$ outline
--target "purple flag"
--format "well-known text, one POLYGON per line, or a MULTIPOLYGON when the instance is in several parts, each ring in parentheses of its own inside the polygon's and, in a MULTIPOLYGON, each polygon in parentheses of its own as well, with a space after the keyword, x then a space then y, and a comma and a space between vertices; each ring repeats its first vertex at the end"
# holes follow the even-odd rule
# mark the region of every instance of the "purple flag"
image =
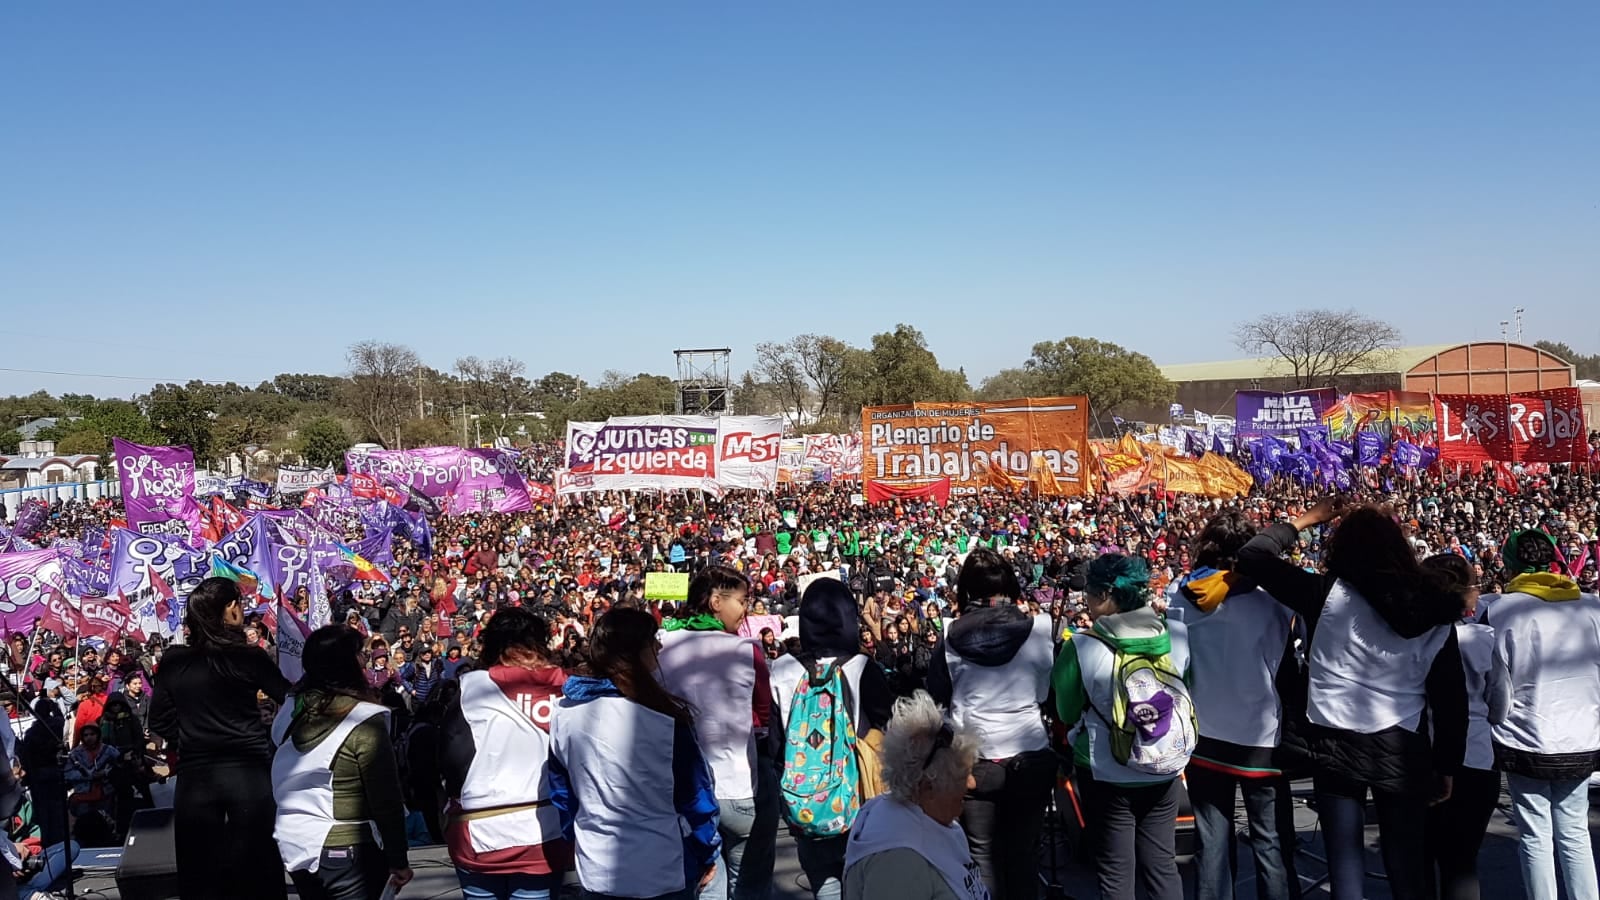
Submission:
POLYGON ((111 575, 111 555, 107 553, 98 553, 94 558, 77 558, 63 554, 62 560, 63 580, 65 591, 70 597, 94 596, 99 597, 109 596, 111 575))
POLYGON ((41 531, 49 516, 49 503, 36 498, 25 501, 14 522, 12 530, 13 536, 29 540, 41 531))
POLYGON ((394 559, 392 551, 392 533, 387 531, 372 534, 350 546, 357 554, 375 565, 386 569, 394 564, 394 559))
POLYGON ((185 598, 210 572, 209 553, 194 549, 178 538, 157 534, 143 535, 127 529, 113 529, 110 574, 110 588, 106 595, 113 596, 119 592, 130 596, 152 585, 151 572, 155 572, 173 591, 177 598, 185 598))
POLYGON ((1302 447, 1306 447, 1312 444, 1326 444, 1330 439, 1330 429, 1324 425, 1304 426, 1298 428, 1296 433, 1302 447))
POLYGON ((1421 450, 1415 445, 1403 440, 1393 442, 1391 449, 1392 459, 1395 464, 1403 469, 1408 469, 1422 464, 1422 457, 1421 450))
POLYGON ((491 449, 467 449, 462 452, 461 476, 450 498, 450 509, 455 513, 483 511, 506 513, 530 511, 533 506, 524 478, 516 466, 514 458, 502 451, 491 449))
POLYGON ((56 550, 48 549, 14 553, 0 553, 0 630, 9 633, 28 633, 32 631, 35 620, 44 615, 47 605, 62 594, 64 587, 60 554, 56 550))
POLYGON ((175 535, 191 543, 199 540, 201 510, 195 498, 195 465, 192 451, 187 446, 147 446, 113 438, 117 469, 128 522, 139 533, 175 535))
POLYGON ((1379 434, 1372 431, 1362 431, 1357 433, 1356 440, 1358 451, 1358 463, 1363 466, 1376 466, 1380 464, 1384 449, 1384 438, 1379 434))
POLYGON ((352 474, 370 474, 416 491, 430 498, 442 498, 450 496, 461 481, 464 467, 464 450, 453 447, 428 447, 410 450, 394 451, 383 450, 346 454, 347 470, 352 474))
POLYGON ((1199 432, 1191 429, 1185 429, 1184 433, 1185 437, 1186 453, 1193 456, 1198 457, 1203 456, 1206 451, 1206 444, 1199 432))
POLYGON ((261 579, 270 579, 271 575, 269 569, 271 548, 276 532, 270 519, 259 512, 251 515, 246 524, 226 536, 213 547, 213 551, 225 561, 234 566, 245 569, 257 575, 261 579))
POLYGON ((300 588, 307 588, 308 596, 314 599, 325 592, 321 570, 312 549, 308 547, 279 544, 271 548, 268 574, 277 598, 293 598, 300 588))

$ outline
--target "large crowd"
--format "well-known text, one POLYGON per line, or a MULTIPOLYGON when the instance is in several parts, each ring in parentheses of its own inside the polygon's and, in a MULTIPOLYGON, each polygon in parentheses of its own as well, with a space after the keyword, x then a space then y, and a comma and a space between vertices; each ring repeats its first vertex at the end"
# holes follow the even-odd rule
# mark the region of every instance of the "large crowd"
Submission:
MULTIPOLYGON (((207 579, 188 597, 184 641, 94 646, 43 630, 10 636, 3 665, 16 789, 5 853, 26 896, 48 897, 63 867, 50 848, 115 843, 174 775, 179 875, 184 898, 283 897, 286 868, 300 896, 373 899, 410 881, 409 847, 444 843, 468 898, 558 898, 570 872, 589 898, 769 898, 780 829, 788 830, 816 898, 1036 898, 1045 810, 1064 773, 1088 830, 1085 853, 1106 898, 1180 898, 1174 823, 1185 796, 1194 809, 1198 897, 1233 897, 1236 795, 1242 796, 1260 898, 1299 897, 1288 779, 1312 776, 1334 898, 1361 897, 1363 808, 1373 797, 1392 897, 1478 897, 1475 860, 1504 779, 1518 820, 1527 895, 1580 898, 1598 897, 1588 835, 1588 777, 1600 760, 1600 494, 1589 474, 1560 466, 1498 473, 1381 473, 1332 501, 1285 479, 1233 501, 1161 494, 1067 498, 995 493, 866 505, 852 483, 785 485, 772 494, 588 494, 522 513, 436 518, 431 553, 398 540, 388 582, 342 588, 331 599, 335 623, 309 635, 295 684, 279 673, 274 624, 227 579, 207 579), (649 574, 689 574, 686 601, 646 599, 649 574)), ((57 505, 38 540, 76 536, 120 512, 107 503, 57 505)))

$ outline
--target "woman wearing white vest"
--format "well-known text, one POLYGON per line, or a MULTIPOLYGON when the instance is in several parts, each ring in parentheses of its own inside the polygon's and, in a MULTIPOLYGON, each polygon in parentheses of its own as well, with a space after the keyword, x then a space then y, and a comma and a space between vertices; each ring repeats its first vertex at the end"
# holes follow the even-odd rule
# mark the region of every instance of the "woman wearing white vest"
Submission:
MULTIPOLYGON (((1133 900, 1136 882, 1152 900, 1181 900, 1183 891, 1175 859, 1175 827, 1181 794, 1176 775, 1161 777, 1137 771, 1118 761, 1113 749, 1111 729, 1118 690, 1116 669, 1119 656, 1170 659, 1172 670, 1185 681, 1191 676, 1187 631, 1182 623, 1165 621, 1152 604, 1149 569, 1141 558, 1106 553, 1087 567, 1085 605, 1094 625, 1087 631, 1075 634, 1063 644, 1052 674, 1058 717, 1074 733, 1074 757, 1095 842, 1094 859, 1101 897, 1105 900, 1133 900)), ((1182 734, 1182 724, 1172 720, 1182 713, 1176 704, 1168 703, 1166 728, 1174 735, 1182 734)), ((1175 772, 1188 759, 1175 760, 1175 772)))
POLYGON ((996 900, 1037 897, 1040 841, 1044 812, 1058 766, 1041 715, 1049 690, 1053 648, 1051 615, 1028 616, 1017 604, 1022 591, 1014 568, 994 550, 978 547, 966 557, 957 582, 957 600, 961 611, 930 661, 927 682, 929 695, 949 709, 954 722, 980 736, 979 758, 972 773, 976 786, 969 795, 960 818, 973 854, 996 900))
POLYGON ((277 809, 274 838, 299 896, 313 900, 376 900, 390 883, 399 888, 410 881, 404 815, 394 750, 388 735, 387 709, 369 701, 370 689, 365 677, 361 634, 336 624, 319 629, 307 638, 303 653, 303 676, 273 724, 272 737, 278 745, 271 768, 277 809))
POLYGON ((665 620, 659 664, 660 680, 668 692, 686 701, 694 711, 695 735, 713 773, 720 815, 723 863, 701 900, 766 900, 771 892, 778 821, 777 760, 772 758, 768 737, 772 703, 768 667, 759 640, 739 637, 736 633, 749 604, 750 582, 745 575, 727 566, 711 565, 693 578, 681 616, 665 620))
POLYGON ((548 621, 521 607, 505 607, 493 613, 482 633, 481 669, 460 675, 460 701, 446 713, 440 745, 440 765, 448 798, 446 840, 466 900, 546 900, 559 893, 563 874, 572 867, 572 845, 561 833, 559 814, 553 804, 548 768, 550 723, 567 675, 548 660, 550 631, 548 621))
POLYGON ((1198 713, 1199 741, 1186 771, 1186 786, 1194 814, 1199 847, 1196 856, 1197 900, 1232 900, 1236 878, 1235 794, 1242 791, 1259 896, 1263 900, 1288 900, 1292 895, 1285 845, 1292 847, 1294 835, 1280 835, 1276 815, 1281 771, 1272 765, 1281 730, 1281 705, 1275 681, 1289 637, 1293 613, 1249 580, 1232 572, 1235 555, 1256 533, 1245 514, 1230 509, 1208 520, 1193 546, 1194 567, 1173 583, 1168 592, 1168 619, 1185 625, 1192 659, 1192 697, 1198 713))
POLYGON ((688 900, 710 883, 719 865, 718 804, 712 792, 711 773, 695 741, 693 714, 684 701, 668 693, 654 676, 660 646, 654 617, 640 609, 616 608, 602 616, 594 625, 589 648, 590 675, 569 677, 551 726, 550 776, 553 802, 575 841, 577 870, 587 900, 646 898, 653 900, 688 900))
POLYGON ((947 724, 940 709, 926 692, 918 691, 911 697, 897 700, 882 746, 883 775, 888 792, 866 803, 858 813, 848 841, 843 880, 843 900, 989 900, 990 895, 957 818, 974 783, 972 774, 980 739, 974 732, 947 724))
POLYGON ((1589 831, 1589 777, 1600 765, 1600 596, 1581 593, 1574 579, 1549 572, 1556 548, 1544 532, 1524 531, 1511 535, 1501 556, 1514 576, 1488 614, 1495 636, 1490 678, 1489 718, 1498 769, 1505 771, 1521 838, 1519 848, 1525 889, 1531 900, 1557 900, 1556 856, 1559 860, 1568 899, 1600 897, 1589 831))
POLYGON ((1325 573, 1312 573, 1282 558, 1298 541, 1300 531, 1333 521, 1342 512, 1334 501, 1324 501, 1292 522, 1272 525, 1241 548, 1234 568, 1305 619, 1309 632, 1307 720, 1287 722, 1282 746, 1313 765, 1317 807, 1328 855, 1332 900, 1358 900, 1364 895, 1364 802, 1370 790, 1377 807, 1382 855, 1393 898, 1412 900, 1426 895, 1425 821, 1427 805, 1447 798, 1465 752, 1467 723, 1466 682, 1453 624, 1460 620, 1465 598, 1444 579, 1424 571, 1394 516, 1373 506, 1348 511, 1325 543, 1325 573))

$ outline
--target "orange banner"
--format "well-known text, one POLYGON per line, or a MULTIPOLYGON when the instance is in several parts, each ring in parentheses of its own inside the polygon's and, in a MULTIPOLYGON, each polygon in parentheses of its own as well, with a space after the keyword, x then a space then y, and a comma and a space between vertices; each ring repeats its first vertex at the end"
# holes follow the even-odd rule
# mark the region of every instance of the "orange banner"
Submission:
POLYGON ((1045 490, 1062 495, 1079 495, 1087 493, 1088 401, 1080 396, 963 403, 922 403, 862 409, 863 480, 905 485, 950 478, 954 493, 970 494, 1001 479, 989 470, 994 469, 1018 481, 1031 480, 1039 486, 1042 466, 1053 480, 1045 490))

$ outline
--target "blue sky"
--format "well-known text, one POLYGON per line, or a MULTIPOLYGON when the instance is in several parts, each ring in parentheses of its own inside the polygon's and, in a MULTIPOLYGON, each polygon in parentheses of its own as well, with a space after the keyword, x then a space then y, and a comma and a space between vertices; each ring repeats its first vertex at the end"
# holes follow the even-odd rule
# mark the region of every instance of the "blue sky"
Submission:
MULTIPOLYGON (((1513 305, 1527 306, 1528 339, 1551 336, 1600 352, 1600 4, 1582 3, 1113 4, 743 3, 6 3, 0 18, 0 368, 254 382, 280 371, 341 371, 346 344, 370 337, 409 343, 438 368, 465 354, 520 356, 534 375, 557 369, 595 378, 606 368, 671 372, 674 347, 730 345, 739 372, 757 341, 816 330, 859 343, 903 320, 920 327, 943 362, 979 378, 1025 359, 1032 342, 1079 333, 1119 342, 1167 363, 1232 358, 1231 324, 1268 308, 1351 307, 1393 320, 1412 344, 1495 337, 1513 305)), ((0 395, 37 388, 130 394, 148 383, 0 372, 0 395)))

